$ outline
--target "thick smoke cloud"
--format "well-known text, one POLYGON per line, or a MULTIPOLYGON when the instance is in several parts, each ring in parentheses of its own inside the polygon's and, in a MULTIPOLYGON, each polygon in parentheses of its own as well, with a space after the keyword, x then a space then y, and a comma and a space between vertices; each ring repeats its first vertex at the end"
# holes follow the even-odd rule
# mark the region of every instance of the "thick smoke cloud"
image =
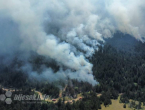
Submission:
POLYGON ((20 58, 26 61, 32 50, 38 54, 54 60, 57 62, 60 67, 59 71, 55 73, 51 68, 44 68, 41 75, 37 75, 37 72, 33 72, 31 65, 27 62, 23 68, 21 69, 30 74, 29 76, 46 78, 50 81, 55 81, 59 79, 63 79, 64 80, 68 77, 72 79, 77 79, 82 81, 86 81, 94 85, 97 83, 92 74, 92 65, 87 59, 92 56, 97 49, 98 42, 103 41, 104 43, 104 38, 111 38, 114 33, 119 30, 124 33, 127 33, 133 36, 138 40, 144 42, 145 38, 145 25, 144 21, 145 15, 144 16, 145 3, 141 0, 127 0, 129 1, 121 0, 63 0, 24 0, 26 1, 18 0, 0 0, 0 21, 2 22, 0 26, 0 46, 1 50, 0 54, 4 55, 9 57, 8 61, 14 57, 19 52, 23 53, 20 58), (68 69, 63 70, 64 67, 68 69))

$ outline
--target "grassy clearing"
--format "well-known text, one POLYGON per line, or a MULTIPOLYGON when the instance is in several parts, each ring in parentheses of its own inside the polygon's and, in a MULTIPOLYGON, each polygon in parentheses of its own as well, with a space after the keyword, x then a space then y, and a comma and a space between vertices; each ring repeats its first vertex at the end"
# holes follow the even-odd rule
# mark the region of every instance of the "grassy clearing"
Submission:
MULTIPOLYGON (((100 110, 136 110, 138 109, 131 108, 130 109, 128 104, 126 104, 126 108, 123 108, 124 103, 123 105, 123 103, 119 103, 120 97, 119 95, 119 98, 116 100, 111 100, 112 102, 112 104, 106 107, 105 107, 103 103, 101 106, 102 109, 100 110)), ((145 110, 145 107, 142 106, 142 109, 139 110, 145 110)), ((130 99, 130 101, 131 101, 131 100, 130 99)))
POLYGON ((110 105, 106 107, 102 104, 101 107, 102 109, 100 110, 132 110, 130 109, 127 107, 128 108, 123 108, 123 104, 118 102, 120 101, 118 100, 112 100, 112 105, 110 105))

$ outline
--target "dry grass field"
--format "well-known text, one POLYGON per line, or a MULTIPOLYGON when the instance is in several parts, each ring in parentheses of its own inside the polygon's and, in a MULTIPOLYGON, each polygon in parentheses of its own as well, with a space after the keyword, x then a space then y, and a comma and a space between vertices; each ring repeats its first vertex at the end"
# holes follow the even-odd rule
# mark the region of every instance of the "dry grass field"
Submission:
MULTIPOLYGON (((102 104, 101 107, 103 108, 100 110, 136 110, 138 109, 129 108, 127 103, 126 108, 123 108, 124 103, 123 105, 123 103, 119 103, 119 99, 120 97, 116 100, 112 100, 112 104, 106 107, 102 104)), ((145 110, 145 107, 142 106, 142 109, 139 110, 145 110)))

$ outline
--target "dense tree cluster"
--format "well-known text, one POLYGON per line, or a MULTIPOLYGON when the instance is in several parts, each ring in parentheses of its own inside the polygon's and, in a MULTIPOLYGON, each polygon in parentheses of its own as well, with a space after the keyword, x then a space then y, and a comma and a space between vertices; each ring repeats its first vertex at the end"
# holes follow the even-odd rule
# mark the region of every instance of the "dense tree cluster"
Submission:
POLYGON ((138 46, 135 48, 139 51, 134 50, 136 51, 136 55, 135 53, 120 51, 116 49, 109 45, 105 45, 102 49, 102 47, 100 47, 98 52, 96 52, 94 56, 91 60, 94 66, 93 69, 93 73, 97 79, 100 84, 96 86, 96 92, 100 92, 102 91, 106 92, 112 89, 114 93, 112 94, 122 93, 124 94, 122 98, 121 96, 121 100, 123 103, 128 102, 128 99, 132 99, 137 100, 144 102, 145 100, 145 57, 145 53, 143 53, 144 50, 138 50, 138 48, 142 48, 143 49, 144 45, 145 44, 143 44, 138 46))

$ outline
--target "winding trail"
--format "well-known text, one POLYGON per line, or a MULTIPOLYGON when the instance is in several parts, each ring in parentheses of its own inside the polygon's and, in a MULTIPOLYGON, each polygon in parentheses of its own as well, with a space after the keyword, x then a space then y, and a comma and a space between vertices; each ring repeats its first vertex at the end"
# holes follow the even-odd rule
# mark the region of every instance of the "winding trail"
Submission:
MULTIPOLYGON (((63 98, 62 97, 62 93, 66 90, 67 86, 68 85, 66 85, 63 90, 60 90, 59 97, 55 99, 55 101, 52 100, 54 99, 49 98, 45 99, 45 101, 50 102, 52 102, 57 103, 59 99, 63 98)), ((21 89, 7 88, 0 85, 0 88, 1 86, 2 90, 7 91, 12 91, 10 92, 19 91, 23 90, 21 89)), ((35 89, 30 90, 33 91, 39 95, 41 100, 44 100, 44 96, 40 91, 36 91, 35 89)), ((81 100, 79 99, 84 97, 78 96, 77 98, 65 101, 65 103, 69 103, 67 102, 72 103, 74 101, 76 101, 81 100)))

